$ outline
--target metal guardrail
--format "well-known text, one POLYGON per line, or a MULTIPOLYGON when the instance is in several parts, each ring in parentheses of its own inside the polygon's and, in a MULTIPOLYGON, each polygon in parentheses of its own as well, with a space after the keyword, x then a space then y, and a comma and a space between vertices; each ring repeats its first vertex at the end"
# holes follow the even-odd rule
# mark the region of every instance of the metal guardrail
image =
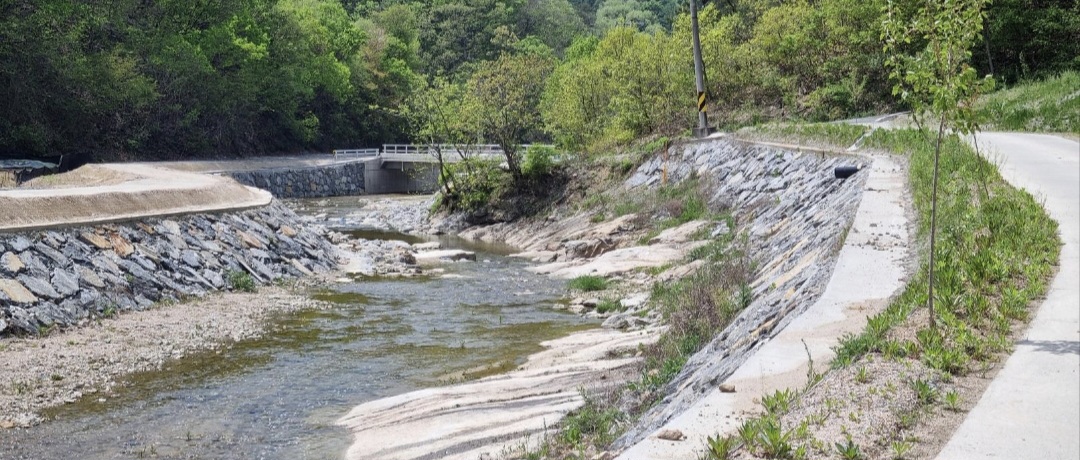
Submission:
POLYGON ((333 150, 333 154, 335 158, 340 157, 376 157, 380 155, 380 149, 376 148, 371 148, 367 149, 347 149, 333 150))
MULTIPOLYGON (((444 161, 457 161, 465 157, 501 156, 505 153, 499 145, 493 144, 460 145, 450 144, 430 144, 426 145, 404 144, 384 144, 381 149, 377 148, 361 149, 342 149, 333 151, 334 157, 392 157, 396 161, 414 159, 418 161, 425 161, 421 157, 434 157, 440 152, 444 155, 444 161)), ((544 147, 553 148, 553 145, 541 144, 524 144, 520 146, 524 151, 537 147, 544 147)))

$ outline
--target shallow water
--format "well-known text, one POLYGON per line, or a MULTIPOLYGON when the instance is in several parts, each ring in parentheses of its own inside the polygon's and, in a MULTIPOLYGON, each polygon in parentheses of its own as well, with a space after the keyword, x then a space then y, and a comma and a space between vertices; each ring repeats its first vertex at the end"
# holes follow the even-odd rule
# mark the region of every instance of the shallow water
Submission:
MULTIPOLYGON (((417 389, 510 370, 530 354, 540 350, 539 342, 595 325, 548 308, 564 294, 565 283, 526 273, 524 262, 499 255, 503 248, 485 247, 492 252, 478 253, 478 261, 445 265, 447 277, 361 278, 312 293, 314 297, 336 303, 334 309, 286 314, 273 321, 271 333, 262 338, 237 344, 227 350, 189 356, 163 370, 134 376, 130 385, 107 396, 94 395, 46 414, 52 420, 32 429, 0 431, 0 459, 123 458, 227 459, 339 459, 350 442, 350 435, 333 423, 356 404, 417 389)), ((367 232, 356 235, 378 239, 389 235, 367 232)), ((469 245, 444 238, 445 247, 469 245)))

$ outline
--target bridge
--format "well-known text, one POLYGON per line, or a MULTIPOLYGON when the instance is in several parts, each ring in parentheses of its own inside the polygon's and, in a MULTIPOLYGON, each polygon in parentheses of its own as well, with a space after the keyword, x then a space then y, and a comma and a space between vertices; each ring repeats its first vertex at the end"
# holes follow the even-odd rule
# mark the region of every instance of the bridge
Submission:
MULTIPOLYGON (((407 144, 385 144, 380 148, 348 149, 339 149, 332 152, 335 158, 378 158, 385 162, 416 162, 437 163, 440 154, 444 162, 455 163, 467 158, 494 159, 503 158, 505 153, 501 146, 494 144, 429 144, 425 145, 407 144)), ((522 154, 533 148, 555 148, 549 144, 524 144, 519 146, 522 154)))
MULTIPOLYGON (((363 161, 365 165, 364 170, 364 186, 366 193, 371 194, 433 192, 437 190, 439 173, 438 166, 440 156, 444 163, 457 163, 467 158, 475 159, 499 160, 504 158, 504 151, 500 146, 492 144, 431 144, 425 145, 403 144, 386 144, 379 148, 349 149, 339 149, 332 152, 334 159, 338 161, 363 161)), ((551 148, 555 146, 542 144, 522 144, 519 153, 523 154, 534 148, 551 148)))

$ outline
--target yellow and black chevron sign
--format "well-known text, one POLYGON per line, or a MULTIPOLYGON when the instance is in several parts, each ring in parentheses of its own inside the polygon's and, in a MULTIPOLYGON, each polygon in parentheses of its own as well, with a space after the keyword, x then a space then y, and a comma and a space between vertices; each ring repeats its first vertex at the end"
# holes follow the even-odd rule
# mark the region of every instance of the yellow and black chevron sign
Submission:
POLYGON ((697 97, 697 105, 699 112, 706 112, 706 92, 698 92, 697 97))

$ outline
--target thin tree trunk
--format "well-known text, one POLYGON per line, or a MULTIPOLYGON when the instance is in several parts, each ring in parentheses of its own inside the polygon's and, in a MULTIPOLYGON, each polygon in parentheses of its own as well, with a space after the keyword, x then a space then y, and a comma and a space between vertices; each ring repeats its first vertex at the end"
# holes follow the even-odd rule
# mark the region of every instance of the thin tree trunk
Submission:
POLYGON ((938 186, 938 177, 940 153, 945 127, 945 117, 942 117, 939 124, 939 130, 935 148, 933 176, 930 248, 928 275, 928 284, 929 290, 928 294, 929 326, 932 331, 936 331, 936 320, 934 306, 934 279, 936 235, 937 194, 938 186))

